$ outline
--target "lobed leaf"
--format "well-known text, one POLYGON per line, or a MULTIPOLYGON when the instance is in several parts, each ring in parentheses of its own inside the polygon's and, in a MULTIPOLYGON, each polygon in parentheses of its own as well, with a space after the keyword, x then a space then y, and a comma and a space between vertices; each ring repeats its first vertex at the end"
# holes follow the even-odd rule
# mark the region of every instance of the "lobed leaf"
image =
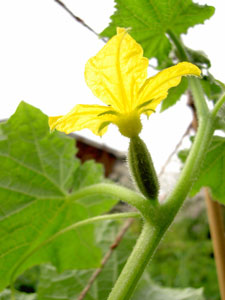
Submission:
POLYGON ((139 299, 147 300, 151 299, 152 300, 165 300, 163 299, 172 300, 203 300, 205 299, 203 295, 203 289, 201 288, 198 289, 190 288, 181 289, 177 288, 162 287, 156 284, 151 280, 149 275, 145 272, 144 275, 138 285, 134 293, 134 296, 130 299, 135 300, 141 300, 139 299))
MULTIPOLYGON (((33 293, 29 294, 20 292, 17 292, 16 291, 15 296, 14 300, 37 300, 37 295, 33 293)), ((5 290, 4 291, 0 293, 0 300, 9 300, 13 299, 11 297, 11 291, 7 289, 5 290)))
POLYGON ((212 16, 214 12, 214 7, 205 5, 204 6, 194 3, 190 0, 181 0, 183 1, 175 0, 170 1, 144 0, 116 0, 116 10, 111 17, 111 22, 107 28, 106 27, 100 36, 111 37, 116 34, 116 27, 120 27, 131 28, 131 34, 137 42, 141 44, 144 50, 144 55, 149 58, 156 57, 160 63, 166 59, 171 49, 171 45, 167 35, 167 31, 172 31, 176 34, 179 35, 187 32, 188 28, 201 23, 212 16))
MULTIPOLYGON (((82 290, 86 287, 88 281, 95 270, 77 270, 69 271, 59 274, 53 266, 48 265, 42 267, 41 277, 39 282, 38 293, 38 299, 46 300, 50 298, 53 299, 69 299, 67 300, 77 299, 82 290)), ((104 266, 103 270, 96 279, 85 297, 88 300, 93 300, 106 299, 116 280, 129 254, 130 253, 135 242, 135 236, 128 234, 121 244, 116 248, 105 266, 104 266)), ((103 252, 106 253, 109 249, 114 240, 116 235, 119 231, 120 225, 114 221, 106 221, 96 226, 96 239, 103 252)))
POLYGON ((62 229, 76 222, 107 211, 116 203, 118 199, 103 197, 97 194, 94 199, 81 199, 75 202, 69 200, 70 192, 91 184, 100 182, 103 177, 101 167, 92 161, 81 165, 78 159, 74 157, 76 151, 73 139, 58 132, 50 133, 48 125, 48 117, 39 110, 27 104, 22 102, 13 116, 5 123, 0 125, 0 163, 1 167, 0 178, 0 290, 7 286, 17 276, 29 267, 50 261, 59 271, 75 268, 93 268, 99 265, 101 257, 101 250, 95 245, 94 234, 94 228, 91 224, 78 229, 70 231, 58 237, 45 245, 45 242, 62 229))

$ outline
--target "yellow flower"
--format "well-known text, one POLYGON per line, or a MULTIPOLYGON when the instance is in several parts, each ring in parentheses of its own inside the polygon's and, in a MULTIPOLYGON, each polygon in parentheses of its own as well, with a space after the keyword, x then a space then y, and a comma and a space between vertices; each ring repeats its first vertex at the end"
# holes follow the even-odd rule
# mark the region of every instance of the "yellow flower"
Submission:
POLYGON ((140 118, 141 114, 150 115, 161 101, 167 97, 169 88, 177 86, 180 82, 183 75, 193 75, 200 76, 201 70, 191 63, 183 62, 162 71, 156 75, 147 79, 148 58, 143 57, 143 48, 122 28, 117 28, 117 35, 110 39, 104 47, 99 51, 97 55, 88 60, 85 69, 85 79, 87 84, 92 91, 92 93, 107 105, 76 105, 69 113, 64 116, 50 117, 49 122, 50 128, 69 133, 86 128, 90 129, 94 134, 102 136, 107 130, 108 125, 112 123, 118 126, 120 132, 125 136, 130 138, 139 134, 142 128, 142 126, 140 118))

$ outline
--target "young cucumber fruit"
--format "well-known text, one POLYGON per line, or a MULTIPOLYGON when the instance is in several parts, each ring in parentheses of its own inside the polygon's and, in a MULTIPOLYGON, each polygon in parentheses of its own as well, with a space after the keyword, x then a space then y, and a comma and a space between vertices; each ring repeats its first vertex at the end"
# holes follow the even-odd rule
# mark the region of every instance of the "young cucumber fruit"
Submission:
POLYGON ((128 153, 128 160, 131 173, 134 180, 136 184, 140 191, 146 198, 156 200, 158 197, 159 188, 159 184, 156 172, 152 161, 151 156, 145 144, 138 135, 134 137, 130 138, 130 141, 128 153))

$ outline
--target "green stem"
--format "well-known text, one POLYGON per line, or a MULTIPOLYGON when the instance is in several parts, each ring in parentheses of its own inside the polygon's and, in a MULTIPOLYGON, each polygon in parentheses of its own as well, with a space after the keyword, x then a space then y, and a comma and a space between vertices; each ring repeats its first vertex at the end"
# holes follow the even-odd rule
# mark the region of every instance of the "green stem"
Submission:
POLYGON ((225 94, 223 94, 221 98, 217 101, 213 109, 211 114, 212 114, 213 117, 216 117, 217 114, 220 109, 225 102, 225 94))
POLYGON ((108 298, 108 300, 128 300, 132 294, 145 268, 153 254, 155 250, 161 239, 164 232, 161 228, 154 228, 149 222, 145 222, 140 236, 132 252, 115 285, 108 298))
MULTIPOLYGON (((200 118, 205 115, 209 112, 201 85, 198 78, 190 77, 189 80, 190 88, 192 92, 194 98, 195 104, 197 110, 198 118, 200 118)), ((176 46, 178 54, 177 54, 180 61, 189 61, 189 58, 184 45, 183 44, 181 39, 175 34, 171 31, 170 30, 167 32, 174 45, 176 46)))
POLYGON ((124 187, 115 184, 101 183, 89 186, 79 190, 73 194, 69 197, 70 201, 75 201, 81 198, 82 198, 96 194, 111 195, 117 197, 122 201, 123 201, 138 209, 141 213, 145 213, 146 209, 149 205, 148 206, 149 201, 142 196, 141 194, 124 187))
POLYGON ((176 35, 170 30, 168 30, 167 33, 168 34, 170 38, 173 42, 177 49, 178 53, 178 57, 180 61, 189 61, 188 54, 187 54, 184 46, 180 38, 176 35))
POLYGON ((194 99, 194 103, 197 111, 198 120, 202 119, 203 118, 208 118, 209 114, 209 110, 204 96, 204 91, 203 93, 202 87, 200 83, 200 79, 194 77, 190 77, 189 79, 189 83, 190 89, 192 93, 194 99))
MULTIPOLYGON (((197 115, 199 124, 197 133, 194 142, 187 160, 182 171, 179 179, 173 191, 162 208, 165 212, 169 211, 167 221, 169 225, 172 222, 179 209, 182 205, 197 175, 199 169, 204 158, 205 152, 209 144, 214 131, 214 117, 210 114, 204 95, 199 79, 194 77, 190 77, 189 82, 190 88, 194 99, 194 103, 197 111, 197 115)), ((185 47, 182 42, 173 32, 169 31, 168 33, 171 39, 174 43, 177 49, 179 58, 182 60, 189 60, 186 52, 185 47)))
POLYGON ((166 203, 162 207, 163 211, 168 214, 166 222, 170 224, 173 220, 179 209, 182 205, 196 178, 204 158, 207 148, 210 143, 214 130, 214 120, 210 116, 206 119, 200 121, 197 133, 194 140, 192 147, 182 171, 178 181, 174 189, 167 199, 166 203))

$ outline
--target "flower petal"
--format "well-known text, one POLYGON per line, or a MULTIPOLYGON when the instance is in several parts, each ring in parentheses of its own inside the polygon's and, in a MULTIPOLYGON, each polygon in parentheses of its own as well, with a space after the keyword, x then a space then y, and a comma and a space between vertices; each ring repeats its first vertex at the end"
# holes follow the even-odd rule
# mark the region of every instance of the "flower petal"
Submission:
POLYGON ((91 130, 94 134, 99 135, 103 135, 107 130, 107 126, 101 127, 102 123, 108 122, 110 123, 114 121, 116 116, 115 116, 114 112, 111 107, 102 106, 98 105, 76 105, 69 113, 64 116, 54 117, 49 117, 49 125, 51 130, 56 129, 63 132, 67 133, 67 134, 72 132, 81 130, 87 128, 91 130))
POLYGON ((153 113, 155 112, 156 108, 161 102, 161 101, 166 98, 164 97, 159 98, 161 97, 157 98, 153 99, 155 100, 149 102, 148 104, 144 106, 139 109, 139 113, 141 114, 145 114, 148 117, 153 113))
POLYGON ((150 104, 148 104, 146 108, 150 108, 155 109, 160 102, 167 97, 169 88, 177 86, 180 83, 182 76, 191 75, 200 76, 201 70, 196 66, 188 62, 181 62, 174 66, 168 68, 160 72, 156 75, 147 79, 142 87, 139 92, 138 105, 139 106, 146 102, 146 103, 150 100, 152 100, 150 104))
POLYGON ((57 121, 64 116, 55 116, 53 117, 49 117, 49 120, 48 121, 50 129, 53 130, 56 126, 57 121))
POLYGON ((105 103, 110 105, 121 113, 126 113, 132 110, 136 105, 137 95, 138 91, 143 84, 147 76, 148 59, 143 57, 143 48, 129 35, 125 29, 119 28, 117 30, 117 35, 110 39, 104 47, 100 50, 96 56, 88 60, 85 69, 85 76, 86 82, 94 94, 96 96, 105 103))

